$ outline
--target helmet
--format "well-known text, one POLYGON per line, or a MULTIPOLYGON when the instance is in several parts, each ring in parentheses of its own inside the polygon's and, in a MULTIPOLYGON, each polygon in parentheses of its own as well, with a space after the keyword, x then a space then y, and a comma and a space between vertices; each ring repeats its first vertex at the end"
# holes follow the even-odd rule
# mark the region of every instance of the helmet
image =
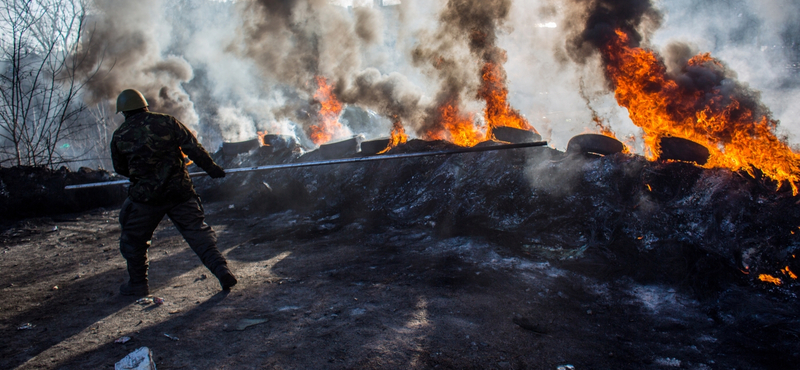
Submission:
POLYGON ((121 92, 118 97, 116 103, 116 113, 134 110, 146 107, 149 105, 143 95, 138 91, 134 89, 128 89, 121 92))

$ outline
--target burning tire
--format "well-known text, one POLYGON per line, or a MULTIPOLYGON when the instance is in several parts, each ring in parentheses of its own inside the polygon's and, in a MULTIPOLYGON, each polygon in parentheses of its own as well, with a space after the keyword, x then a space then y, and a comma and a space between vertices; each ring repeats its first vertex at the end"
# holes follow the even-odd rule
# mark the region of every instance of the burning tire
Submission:
POLYGON ((541 135, 535 132, 511 127, 494 127, 492 132, 496 140, 512 143, 524 143, 541 141, 541 135))
POLYGON ((577 153, 590 154, 609 155, 622 152, 624 149, 624 145, 618 140, 604 135, 596 134, 581 134, 570 139, 567 146, 567 153, 577 153))
POLYGON ((324 159, 334 159, 348 157, 352 156, 357 153, 359 149, 359 145, 364 137, 357 135, 352 138, 336 142, 320 145, 319 151, 324 159))
POLYGON ((659 146, 660 148, 659 160, 673 160, 687 162, 694 162, 700 165, 706 164, 709 158, 710 154, 709 150, 703 145, 687 139, 675 137, 661 137, 659 146))
POLYGON ((293 136, 287 135, 267 134, 262 137, 262 142, 264 146, 270 146, 276 151, 288 150, 291 151, 298 147, 299 145, 296 140, 293 136))
POLYGON ((391 141, 391 138, 383 138, 367 141, 362 142, 360 146, 362 156, 363 155, 375 155, 380 152, 388 148, 391 141))
POLYGON ((222 148, 223 153, 227 156, 234 156, 238 154, 246 153, 261 146, 260 140, 257 138, 249 140, 240 142, 227 142, 223 143, 222 148))

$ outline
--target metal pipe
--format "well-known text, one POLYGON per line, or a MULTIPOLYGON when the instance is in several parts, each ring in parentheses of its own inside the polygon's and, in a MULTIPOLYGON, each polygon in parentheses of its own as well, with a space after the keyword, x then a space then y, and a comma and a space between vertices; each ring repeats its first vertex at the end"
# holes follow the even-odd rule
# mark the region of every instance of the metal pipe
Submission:
MULTIPOLYGON (((364 157, 338 159, 317 161, 270 165, 228 169, 225 170, 226 174, 281 169, 295 168, 352 163, 397 159, 456 154, 504 150, 544 146, 548 143, 544 141, 481 147, 473 147, 431 152, 377 155, 364 157)), ((116 185, 128 184, 129 180, 120 180, 116 181, 73 185, 64 186, 66 190, 109 186, 116 185)), ((189 174, 190 177, 207 176, 206 172, 194 172, 189 174)))

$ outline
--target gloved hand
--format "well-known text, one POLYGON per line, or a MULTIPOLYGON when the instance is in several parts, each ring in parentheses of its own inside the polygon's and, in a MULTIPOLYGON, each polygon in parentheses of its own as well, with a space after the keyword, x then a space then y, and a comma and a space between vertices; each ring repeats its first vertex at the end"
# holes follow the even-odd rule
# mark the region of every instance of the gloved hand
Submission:
POLYGON ((224 178, 226 174, 222 168, 218 166, 215 166, 210 169, 206 171, 209 175, 210 177, 215 179, 220 178, 224 178))

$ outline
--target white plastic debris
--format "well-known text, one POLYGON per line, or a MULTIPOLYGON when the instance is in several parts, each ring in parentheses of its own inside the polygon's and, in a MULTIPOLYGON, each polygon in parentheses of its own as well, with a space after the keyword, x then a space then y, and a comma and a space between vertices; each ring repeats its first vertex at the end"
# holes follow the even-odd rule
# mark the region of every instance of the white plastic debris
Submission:
POLYGON ((18 327, 17 330, 30 330, 34 328, 36 326, 30 323, 26 323, 21 326, 18 327))
POLYGON ((127 336, 123 336, 115 340, 114 343, 123 344, 131 340, 131 338, 127 336))
POLYGON ((168 338, 174 341, 178 341, 179 339, 178 337, 165 333, 163 335, 168 338))
POLYGON ((156 366, 153 360, 153 355, 151 350, 147 347, 140 347, 140 348, 132 352, 115 364, 115 370, 156 370, 156 366))
POLYGON ((575 370, 575 368, 574 366, 570 364, 565 364, 567 365, 561 365, 557 367, 557 370, 575 370))

